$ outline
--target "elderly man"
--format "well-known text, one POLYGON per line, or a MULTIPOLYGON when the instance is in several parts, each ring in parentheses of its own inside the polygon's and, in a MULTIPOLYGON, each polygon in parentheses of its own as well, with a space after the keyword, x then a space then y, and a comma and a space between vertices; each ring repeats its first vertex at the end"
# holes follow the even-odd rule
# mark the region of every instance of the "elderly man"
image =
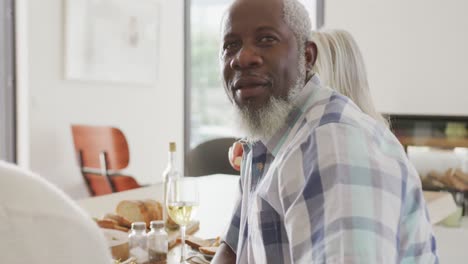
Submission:
POLYGON ((397 140, 387 128, 364 113, 348 98, 320 85, 320 80, 311 70, 316 57, 316 45, 310 41, 311 25, 305 8, 295 0, 235 0, 223 21, 221 63, 226 92, 238 112, 239 120, 247 134, 242 163, 239 200, 223 243, 215 256, 213 263, 437 263, 435 240, 427 214, 418 176, 397 140))

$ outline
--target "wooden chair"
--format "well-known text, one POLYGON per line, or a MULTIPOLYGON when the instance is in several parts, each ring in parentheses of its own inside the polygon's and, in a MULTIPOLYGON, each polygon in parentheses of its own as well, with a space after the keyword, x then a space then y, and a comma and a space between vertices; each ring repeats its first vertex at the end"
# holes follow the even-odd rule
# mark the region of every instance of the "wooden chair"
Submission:
POLYGON ((72 125, 72 134, 76 153, 81 172, 87 185, 89 191, 92 196, 97 196, 141 187, 132 176, 122 175, 120 171, 128 166, 129 162, 129 149, 127 141, 122 131, 114 127, 104 126, 72 125))
POLYGON ((233 169, 228 160, 228 150, 236 140, 236 138, 227 137, 225 138, 218 138, 206 141, 200 144, 190 151, 187 156, 187 176, 200 176, 212 174, 228 174, 239 175, 239 172, 233 169))

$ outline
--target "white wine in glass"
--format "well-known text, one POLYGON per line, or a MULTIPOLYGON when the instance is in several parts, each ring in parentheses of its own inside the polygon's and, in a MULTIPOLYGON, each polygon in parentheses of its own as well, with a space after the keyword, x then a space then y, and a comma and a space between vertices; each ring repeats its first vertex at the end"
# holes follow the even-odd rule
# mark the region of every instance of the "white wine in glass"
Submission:
POLYGON ((166 205, 169 215, 173 221, 180 225, 181 239, 181 259, 180 263, 186 263, 185 248, 185 234, 186 226, 193 220, 199 204, 199 199, 197 183, 194 178, 186 178, 182 177, 182 178, 175 179, 168 182, 168 187, 166 205))
POLYGON ((192 221, 197 209, 198 209, 198 203, 188 202, 176 202, 172 203, 168 203, 168 210, 169 214, 173 221, 182 226, 186 226, 192 221))

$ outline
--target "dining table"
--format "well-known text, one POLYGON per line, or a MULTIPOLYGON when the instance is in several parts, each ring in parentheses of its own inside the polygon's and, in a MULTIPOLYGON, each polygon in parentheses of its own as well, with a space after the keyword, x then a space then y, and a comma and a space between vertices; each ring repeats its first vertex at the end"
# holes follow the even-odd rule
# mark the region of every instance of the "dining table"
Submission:
MULTIPOLYGON (((194 234, 198 237, 208 239, 223 236, 230 222, 237 196, 239 185, 239 176, 233 175, 216 174, 207 176, 193 177, 198 186, 199 192, 199 207, 195 218, 199 223, 199 230, 194 234)), ((436 238, 439 258, 441 263, 468 263, 468 217, 464 215, 458 227, 447 227, 440 225, 434 225, 433 227, 436 238)), ((157 183, 150 186, 140 188, 101 196, 86 198, 78 201, 78 205, 80 206, 92 217, 100 218, 106 214, 114 212, 117 204, 123 200, 153 199, 161 202, 163 195, 163 183, 157 183)), ((169 254, 170 259, 175 260, 179 257, 180 247, 175 247, 169 254)))
MULTIPOLYGON (((192 177, 198 186, 199 198, 199 205, 194 219, 199 222, 199 229, 194 235, 200 238, 207 239, 219 237, 223 236, 232 215, 239 186, 239 176, 234 175, 216 174, 215 175, 192 177)), ((164 186, 162 182, 148 186, 110 194, 82 199, 77 201, 78 205, 86 211, 92 218, 102 218, 105 214, 114 212, 118 203, 123 200, 139 200, 152 199, 161 202, 163 201, 164 186)), ((176 247, 169 251, 168 263, 175 263, 180 256, 180 247, 176 247)))

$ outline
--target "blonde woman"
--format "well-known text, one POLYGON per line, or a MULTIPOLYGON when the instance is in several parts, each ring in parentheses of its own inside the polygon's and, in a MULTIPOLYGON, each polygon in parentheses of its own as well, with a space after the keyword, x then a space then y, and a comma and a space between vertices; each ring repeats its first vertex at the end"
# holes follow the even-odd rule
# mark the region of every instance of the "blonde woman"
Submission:
POLYGON ((388 121, 376 110, 371 97, 364 61, 360 50, 356 42, 350 33, 344 30, 325 30, 323 31, 317 31, 313 33, 312 38, 316 45, 318 50, 317 59, 312 71, 319 74, 321 81, 324 86, 328 86, 348 97, 366 114, 388 126, 388 121))

